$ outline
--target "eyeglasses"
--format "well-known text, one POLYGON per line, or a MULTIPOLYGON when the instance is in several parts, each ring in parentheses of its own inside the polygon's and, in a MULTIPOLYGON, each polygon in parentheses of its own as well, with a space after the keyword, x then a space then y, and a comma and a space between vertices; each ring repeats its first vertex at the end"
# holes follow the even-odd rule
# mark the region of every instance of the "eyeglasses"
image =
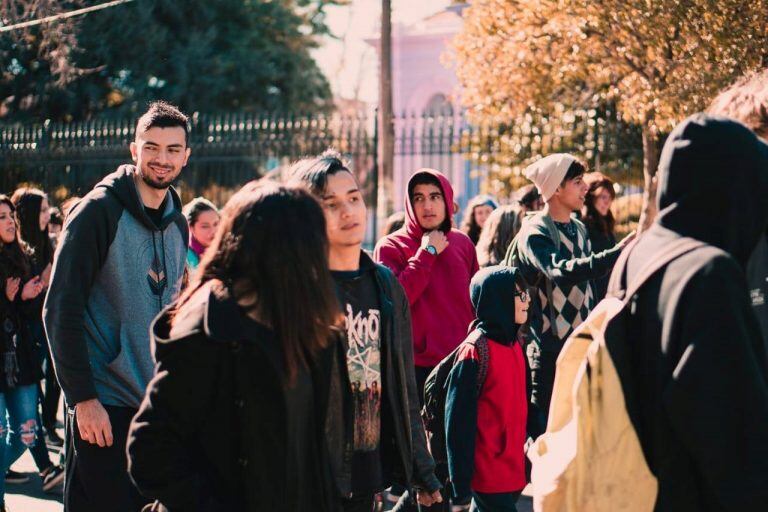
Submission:
POLYGON ((517 291, 517 289, 514 293, 514 297, 519 297, 522 302, 527 302, 530 298, 530 294, 526 291, 517 291))

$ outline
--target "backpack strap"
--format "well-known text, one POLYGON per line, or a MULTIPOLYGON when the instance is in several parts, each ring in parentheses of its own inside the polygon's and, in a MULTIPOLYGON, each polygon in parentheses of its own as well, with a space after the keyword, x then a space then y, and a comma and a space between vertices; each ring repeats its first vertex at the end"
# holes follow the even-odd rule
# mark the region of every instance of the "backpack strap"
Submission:
POLYGON ((478 364, 477 389, 477 395, 479 396, 487 376, 489 364, 489 351, 487 338, 482 334, 475 342, 475 347, 477 351, 479 359, 478 364))
POLYGON ((642 285, 658 271, 679 257, 694 250, 707 245, 703 242, 689 237, 683 237, 671 244, 648 264, 641 269, 631 283, 626 284, 626 275, 627 265, 630 254, 635 247, 639 239, 635 239, 624 249, 619 258, 610 279, 608 293, 612 296, 624 301, 625 305, 636 294, 642 285))

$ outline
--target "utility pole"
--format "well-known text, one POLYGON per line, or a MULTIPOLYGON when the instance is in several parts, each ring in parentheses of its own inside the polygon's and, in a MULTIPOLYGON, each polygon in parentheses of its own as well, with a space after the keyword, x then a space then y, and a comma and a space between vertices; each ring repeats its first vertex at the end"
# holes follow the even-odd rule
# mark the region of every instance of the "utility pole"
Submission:
POLYGON ((378 126, 378 145, 377 150, 379 167, 378 172, 378 207, 377 216, 382 221, 392 212, 392 203, 394 144, 394 133, 392 109, 392 60, 391 19, 391 0, 382 0, 380 48, 380 54, 378 126))

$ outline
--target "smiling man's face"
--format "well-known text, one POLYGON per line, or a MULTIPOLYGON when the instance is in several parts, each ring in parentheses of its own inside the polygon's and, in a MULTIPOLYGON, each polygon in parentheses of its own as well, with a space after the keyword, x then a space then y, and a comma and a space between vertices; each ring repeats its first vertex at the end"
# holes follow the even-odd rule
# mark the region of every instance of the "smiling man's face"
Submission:
POLYGON ((187 162, 190 152, 186 144, 186 135, 183 127, 154 127, 142 132, 137 132, 136 139, 131 145, 131 153, 142 180, 149 186, 156 189, 166 189, 176 179, 187 162))

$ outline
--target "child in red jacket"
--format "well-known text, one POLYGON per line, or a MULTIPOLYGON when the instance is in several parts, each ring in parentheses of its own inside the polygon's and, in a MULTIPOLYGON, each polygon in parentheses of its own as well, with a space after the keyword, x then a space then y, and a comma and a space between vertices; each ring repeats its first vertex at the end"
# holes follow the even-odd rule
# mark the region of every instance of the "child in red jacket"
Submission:
POLYGON ((470 296, 476 315, 472 331, 459 349, 456 360, 447 381, 445 424, 449 472, 455 502, 463 502, 472 496, 472 512, 507 512, 516 510, 515 504, 526 484, 524 453, 527 414, 526 367, 518 331, 527 320, 529 299, 525 284, 516 268, 501 266, 493 266, 482 270, 475 275, 470 284, 470 296), (482 356, 477 344, 484 341, 487 346, 487 356, 482 356), (478 382, 479 375, 484 375, 483 383, 478 382), (486 363, 487 369, 479 369, 486 363))

